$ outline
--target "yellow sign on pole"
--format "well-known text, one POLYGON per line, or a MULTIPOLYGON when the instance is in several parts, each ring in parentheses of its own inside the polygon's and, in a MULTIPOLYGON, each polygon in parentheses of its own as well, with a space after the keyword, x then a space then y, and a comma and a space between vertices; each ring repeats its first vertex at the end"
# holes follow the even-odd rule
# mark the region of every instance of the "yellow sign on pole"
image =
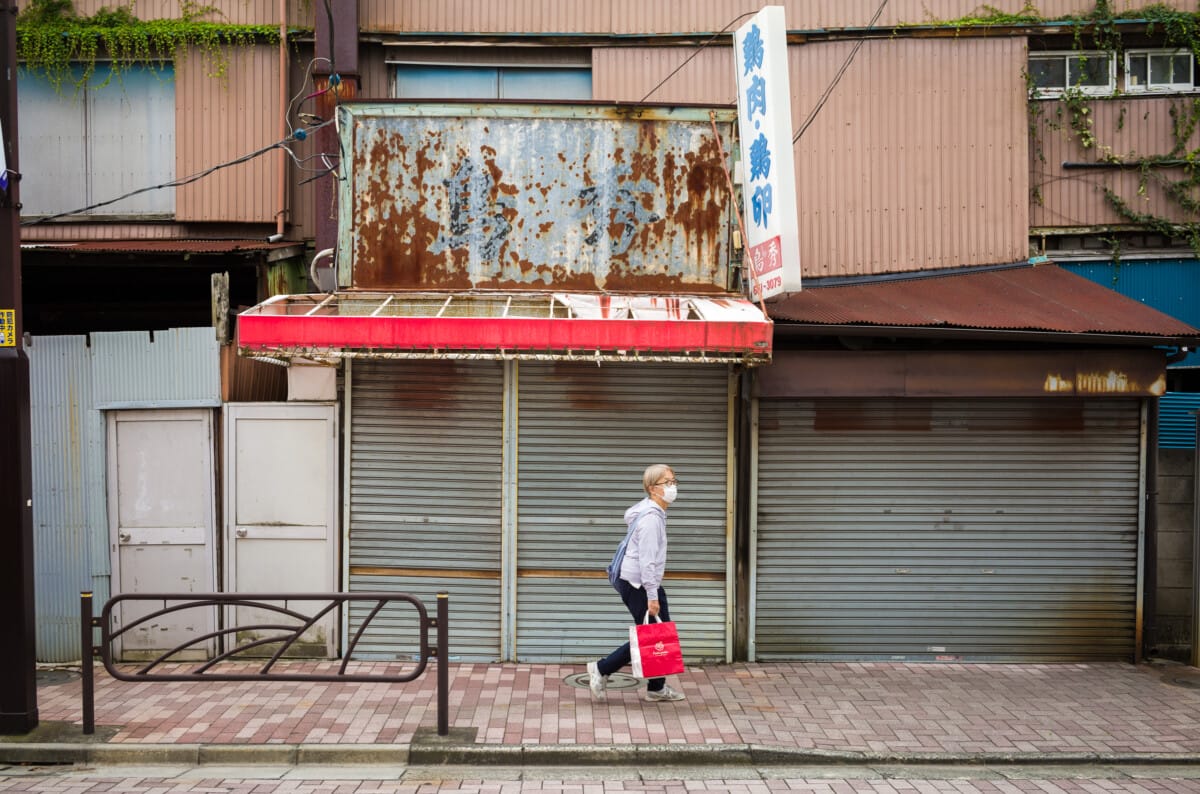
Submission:
POLYGON ((15 309, 0 309, 0 347, 16 347, 16 342, 15 309))

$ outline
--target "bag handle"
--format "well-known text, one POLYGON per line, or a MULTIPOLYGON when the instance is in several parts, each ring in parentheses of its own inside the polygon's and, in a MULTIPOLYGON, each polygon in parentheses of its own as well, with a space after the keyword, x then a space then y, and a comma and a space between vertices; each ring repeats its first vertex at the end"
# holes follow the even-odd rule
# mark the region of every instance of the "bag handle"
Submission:
MULTIPOLYGON (((647 609, 643 622, 644 625, 650 623, 650 619, 651 615, 647 609)), ((654 614, 655 621, 660 623, 664 621, 658 616, 654 614)))

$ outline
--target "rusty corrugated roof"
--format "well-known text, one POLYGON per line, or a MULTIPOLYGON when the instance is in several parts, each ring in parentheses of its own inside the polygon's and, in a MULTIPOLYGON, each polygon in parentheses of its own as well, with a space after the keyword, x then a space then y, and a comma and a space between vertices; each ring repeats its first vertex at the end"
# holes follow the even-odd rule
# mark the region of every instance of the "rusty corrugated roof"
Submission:
POLYGON ((303 246, 302 242, 292 241, 268 242, 264 240, 243 239, 231 240, 144 239, 134 240, 98 240, 71 242, 22 242, 22 249, 45 251, 56 250, 74 254, 124 254, 137 253, 224 254, 262 252, 296 246, 303 246))
POLYGON ((769 316, 778 321, 804 324, 925 327, 1077 333, 1138 334, 1173 337, 1200 335, 1198 330, 1170 316, 1052 264, 840 286, 808 288, 767 305, 769 316))

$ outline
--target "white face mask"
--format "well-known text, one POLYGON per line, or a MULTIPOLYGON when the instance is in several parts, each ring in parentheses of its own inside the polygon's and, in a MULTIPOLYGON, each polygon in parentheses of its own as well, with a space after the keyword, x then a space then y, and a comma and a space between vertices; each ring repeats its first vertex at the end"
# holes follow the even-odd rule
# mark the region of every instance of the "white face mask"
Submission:
POLYGON ((677 485, 672 484, 663 486, 662 500, 668 504, 673 503, 677 497, 677 485))

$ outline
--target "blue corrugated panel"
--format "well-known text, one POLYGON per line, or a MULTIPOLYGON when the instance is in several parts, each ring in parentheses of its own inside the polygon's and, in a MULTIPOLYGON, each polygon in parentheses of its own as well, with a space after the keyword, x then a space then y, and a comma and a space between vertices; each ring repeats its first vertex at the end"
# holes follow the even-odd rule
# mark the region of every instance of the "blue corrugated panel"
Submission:
MULTIPOLYGON (((1062 263, 1061 267, 1112 289, 1119 293, 1172 316, 1194 327, 1200 328, 1200 262, 1195 259, 1143 260, 1130 260, 1118 262, 1062 263)), ((1200 353, 1193 353, 1173 367, 1200 367, 1200 353)))
POLYGON ((1158 444, 1160 448, 1192 449, 1196 446, 1196 412, 1200 410, 1200 393, 1187 393, 1169 392, 1159 399, 1159 435, 1158 444))

